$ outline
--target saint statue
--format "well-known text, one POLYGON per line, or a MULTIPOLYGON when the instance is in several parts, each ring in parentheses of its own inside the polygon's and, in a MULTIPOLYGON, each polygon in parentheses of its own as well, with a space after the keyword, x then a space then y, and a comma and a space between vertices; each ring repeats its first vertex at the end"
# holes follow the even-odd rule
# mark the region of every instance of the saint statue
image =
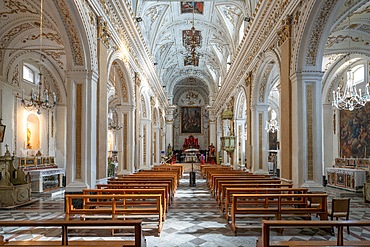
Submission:
POLYGON ((32 149, 31 140, 31 131, 29 127, 27 125, 27 149, 32 149))

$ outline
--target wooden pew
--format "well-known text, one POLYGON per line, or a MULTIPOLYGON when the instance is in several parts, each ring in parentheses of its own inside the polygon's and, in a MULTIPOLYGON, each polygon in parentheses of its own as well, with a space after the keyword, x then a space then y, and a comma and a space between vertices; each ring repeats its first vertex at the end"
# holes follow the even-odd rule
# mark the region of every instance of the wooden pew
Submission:
POLYGON ((174 165, 161 165, 152 167, 152 170, 169 171, 176 171, 178 174, 178 179, 181 179, 184 172, 184 166, 182 165, 176 164, 172 164, 174 165))
POLYGON ((171 194, 171 199, 174 195, 175 191, 173 183, 173 180, 169 179, 161 179, 159 180, 155 179, 151 179, 148 177, 129 177, 131 178, 123 177, 125 178, 108 179, 108 184, 113 184, 117 185, 122 184, 168 184, 169 189, 171 194))
POLYGON ((308 192, 308 188, 226 188, 225 199, 225 200, 223 204, 221 204, 221 209, 223 213, 225 210, 225 217, 228 221, 230 216, 229 213, 229 209, 231 205, 232 196, 236 194, 298 194, 296 193, 303 194, 307 194, 308 192))
POLYGON ((257 182, 259 183, 251 183, 251 181, 244 181, 226 180, 222 180, 218 182, 218 186, 216 200, 217 198, 218 205, 221 205, 224 201, 224 200, 226 193, 226 188, 292 188, 294 184, 281 184, 281 181, 277 180, 272 180, 271 182, 267 183, 259 181, 257 182))
POLYGON ((163 214, 161 194, 144 194, 106 195, 99 195, 67 194, 65 197, 65 209, 66 219, 72 219, 76 216, 80 216, 81 219, 94 218, 104 218, 108 217, 112 219, 116 219, 123 218, 127 219, 140 217, 141 218, 152 218, 154 215, 158 220, 158 235, 161 231, 163 222, 163 214), (82 208, 75 208, 72 203, 73 200, 83 200, 82 208))
POLYGON ((134 229, 134 241, 128 240, 94 240, 95 244, 105 245, 113 247, 120 246, 125 246, 140 247, 147 246, 142 231, 142 220, 103 220, 87 221, 65 220, 36 220, 38 221, 28 220, 17 221, 11 220, 13 221, 0 221, 0 226, 3 227, 60 227, 62 232, 61 237, 61 241, 40 240, 20 241, 4 241, 0 242, 0 245, 9 246, 25 246, 30 245, 54 246, 85 246, 92 245, 90 241, 77 240, 75 241, 69 241, 68 231, 70 228, 87 227, 94 229, 101 227, 119 228, 124 227, 129 227, 134 229))
POLYGON ((280 220, 282 215, 310 216, 312 213, 320 215, 320 219, 327 220, 327 194, 235 194, 232 196, 231 215, 231 229, 236 234, 237 230, 237 226, 236 222, 237 216, 243 215, 244 216, 253 214, 258 216, 275 215, 276 219, 280 220), (322 203, 316 207, 309 207, 309 198, 321 198, 322 203))
POLYGON ((366 241, 362 240, 356 241, 353 240, 349 241, 344 241, 343 235, 343 231, 344 227, 350 226, 363 227, 370 227, 370 220, 360 220, 356 221, 352 220, 348 221, 321 221, 299 220, 262 220, 262 237, 258 241, 256 246, 259 247, 295 246, 344 246, 342 245, 351 246, 370 246, 370 241, 366 241), (311 241, 276 241, 270 242, 270 233, 271 229, 276 227, 277 228, 288 227, 292 227, 296 228, 301 227, 319 228, 324 227, 338 227, 337 236, 336 241, 311 241))
POLYGON ((142 170, 134 174, 128 175, 129 176, 148 176, 152 178, 153 179, 155 179, 159 177, 170 177, 174 179, 174 183, 175 183, 177 187, 179 184, 179 175, 178 171, 171 171, 157 170, 154 169, 150 170, 142 170))
POLYGON ((97 189, 141 189, 160 188, 165 189, 165 192, 167 200, 167 204, 170 205, 173 198, 173 195, 171 195, 170 184, 168 183, 138 183, 132 182, 134 183, 127 183, 123 184, 119 183, 103 184, 98 184, 96 185, 97 189))
POLYGON ((165 188, 147 188, 145 189, 83 189, 83 194, 85 195, 98 194, 96 195, 110 194, 114 194, 118 195, 125 194, 161 194, 161 200, 163 212, 162 214, 164 222, 166 218, 166 213, 168 210, 169 204, 168 206, 167 200, 168 202, 168 196, 166 193, 165 188))
POLYGON ((168 177, 158 176, 154 178, 155 177, 151 177, 147 174, 137 175, 132 174, 134 175, 129 175, 112 179, 108 179, 108 184, 112 181, 116 181, 123 182, 128 181, 132 182, 133 181, 150 182, 150 183, 154 182, 161 183, 159 182, 166 183, 170 183, 171 191, 173 193, 175 193, 177 188, 177 186, 176 182, 173 177, 168 177))
POLYGON ((264 178, 256 176, 217 176, 215 177, 214 178, 214 183, 212 187, 210 187, 210 188, 212 195, 216 196, 218 191, 220 187, 219 187, 222 182, 228 181, 232 181, 247 182, 252 183, 254 180, 255 182, 254 183, 274 183, 279 184, 282 182, 278 179, 264 178))
POLYGON ((228 166, 216 165, 200 165, 200 169, 201 175, 203 178, 206 178, 208 171, 215 170, 233 170, 232 167, 228 166))

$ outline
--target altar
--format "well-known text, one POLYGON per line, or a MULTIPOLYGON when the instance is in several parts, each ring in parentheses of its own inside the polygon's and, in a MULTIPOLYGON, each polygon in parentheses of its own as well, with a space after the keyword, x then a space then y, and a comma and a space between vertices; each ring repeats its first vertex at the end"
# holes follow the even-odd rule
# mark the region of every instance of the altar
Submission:
POLYGON ((61 187, 62 187, 62 181, 63 177, 65 174, 65 170, 60 168, 48 168, 50 169, 29 170, 25 172, 30 174, 31 186, 32 192, 38 192, 36 193, 44 192, 57 189, 61 187))
POLYGON ((326 168, 326 174, 328 182, 327 186, 334 187, 349 190, 355 192, 361 192, 366 181, 366 171, 364 170, 348 168, 326 168))

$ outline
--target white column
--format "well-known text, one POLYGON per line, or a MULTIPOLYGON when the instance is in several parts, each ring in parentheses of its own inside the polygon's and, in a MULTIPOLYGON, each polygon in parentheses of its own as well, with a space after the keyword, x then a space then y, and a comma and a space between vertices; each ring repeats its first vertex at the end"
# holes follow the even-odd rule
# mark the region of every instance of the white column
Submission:
POLYGON ((323 73, 320 71, 316 72, 311 72, 297 73, 291 77, 292 87, 292 101, 297 103, 292 105, 292 177, 295 185, 318 189, 322 189, 322 177, 323 173, 322 162, 322 116, 321 81, 323 73))
MULTIPOLYGON (((209 142, 214 144, 216 147, 217 143, 217 135, 216 122, 216 118, 215 114, 211 111, 209 111, 209 142)), ((217 151, 217 146, 216 149, 217 151)))
POLYGON ((166 132, 165 130, 166 136, 166 148, 170 143, 172 147, 174 146, 173 137, 173 131, 174 113, 175 109, 176 111, 176 106, 172 105, 171 107, 170 105, 166 111, 166 132))
POLYGON ((96 125, 97 107, 96 103, 98 75, 91 71, 67 71, 66 75, 67 83, 67 94, 69 98, 67 100, 67 161, 66 180, 67 184, 66 188, 66 192, 78 192, 85 188, 94 188, 96 183, 96 125), (82 134, 78 137, 76 133, 82 134), (77 96, 80 91, 81 96, 77 96))
POLYGON ((67 160, 66 159, 66 152, 67 142, 66 138, 67 134, 67 125, 65 124, 67 121, 67 107, 65 106, 61 106, 57 105, 54 111, 55 117, 54 121, 55 141, 55 160, 58 167, 66 169, 67 160))
POLYGON ((325 168, 333 167, 334 163, 334 159, 335 157, 339 157, 338 154, 338 141, 333 141, 335 140, 339 140, 332 137, 334 136, 338 138, 338 127, 333 125, 337 123, 337 119, 336 117, 339 113, 339 111, 335 110, 334 112, 333 108, 331 104, 323 104, 323 138, 322 142, 323 150, 323 173, 325 176, 325 168))
POLYGON ((268 173, 268 133, 265 129, 265 125, 268 118, 268 105, 262 104, 252 106, 252 137, 251 135, 252 141, 253 151, 252 170, 256 173, 263 174, 268 173))

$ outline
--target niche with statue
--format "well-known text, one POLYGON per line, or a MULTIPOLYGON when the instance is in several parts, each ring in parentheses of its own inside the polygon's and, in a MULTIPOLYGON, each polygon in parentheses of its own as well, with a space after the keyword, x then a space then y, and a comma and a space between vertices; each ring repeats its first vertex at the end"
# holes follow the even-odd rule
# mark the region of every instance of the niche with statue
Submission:
POLYGON ((15 160, 16 160, 14 155, 11 155, 8 149, 8 145, 4 145, 6 146, 6 151, 4 156, 0 156, 0 207, 7 207, 21 205, 29 202, 31 193, 30 184, 29 180, 26 175, 24 171, 18 167, 16 168, 15 160))

